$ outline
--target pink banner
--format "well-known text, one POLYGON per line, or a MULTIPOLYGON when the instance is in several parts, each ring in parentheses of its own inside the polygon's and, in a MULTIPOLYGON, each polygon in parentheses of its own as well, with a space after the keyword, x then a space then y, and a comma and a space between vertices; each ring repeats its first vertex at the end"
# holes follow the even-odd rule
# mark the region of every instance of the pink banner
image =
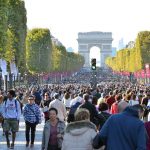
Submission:
POLYGON ((141 78, 145 78, 145 70, 141 70, 141 78))
POLYGON ((141 73, 137 72, 136 73, 137 78, 140 78, 140 74, 141 73))
POLYGON ((137 72, 134 72, 134 77, 137 78, 139 78, 137 76, 137 72))

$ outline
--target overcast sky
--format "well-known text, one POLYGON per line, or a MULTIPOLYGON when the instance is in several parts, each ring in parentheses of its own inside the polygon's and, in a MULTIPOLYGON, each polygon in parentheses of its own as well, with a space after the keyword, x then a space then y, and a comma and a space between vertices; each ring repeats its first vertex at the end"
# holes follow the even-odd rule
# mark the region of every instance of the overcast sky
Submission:
POLYGON ((71 47, 77 51, 78 47, 78 44, 76 40, 78 36, 78 32, 102 31, 103 32, 112 32, 114 41, 113 42, 113 46, 118 46, 119 39, 124 38, 125 42, 126 43, 132 40, 134 41, 139 31, 150 30, 150 0, 25 0, 25 4, 27 11, 27 24, 29 29, 37 27, 41 28, 45 28, 45 27, 50 29, 52 35, 53 35, 61 41, 66 48, 71 47))

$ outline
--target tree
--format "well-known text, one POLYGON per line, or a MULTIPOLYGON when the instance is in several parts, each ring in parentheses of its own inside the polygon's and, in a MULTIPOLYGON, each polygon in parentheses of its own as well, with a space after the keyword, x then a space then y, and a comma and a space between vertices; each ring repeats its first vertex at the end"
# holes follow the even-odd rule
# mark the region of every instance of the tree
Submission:
MULTIPOLYGON (((11 47, 11 49, 8 49, 8 51, 13 51, 14 57, 12 61, 11 57, 10 56, 9 62, 14 61, 15 59, 15 62, 21 72, 24 72, 26 66, 25 59, 25 48, 26 30, 27 30, 26 23, 26 11, 24 1, 20 0, 8 0, 8 9, 9 7, 8 16, 8 28, 10 33, 14 36, 14 40, 13 38, 12 42, 8 42, 12 44, 11 47)), ((6 56, 7 58, 9 57, 7 56, 6 56)), ((12 52, 8 52, 10 53, 12 52)))
POLYGON ((7 39, 7 28, 8 28, 7 24, 8 18, 7 14, 8 10, 8 1, 6 0, 1 0, 0 5, 0 58, 4 58, 5 51, 7 39))
POLYGON ((26 44, 26 54, 27 68, 28 68, 30 72, 35 73, 50 72, 51 68, 51 59, 52 45, 50 36, 50 32, 49 29, 35 28, 37 29, 30 30, 27 35, 26 44))
POLYGON ((109 58, 106 59, 106 63, 109 67, 113 68, 113 70, 117 71, 121 71, 136 72, 140 70, 145 68, 145 64, 150 64, 150 32, 148 31, 143 31, 138 33, 135 44, 132 41, 131 45, 124 49, 117 52, 116 63, 109 58))

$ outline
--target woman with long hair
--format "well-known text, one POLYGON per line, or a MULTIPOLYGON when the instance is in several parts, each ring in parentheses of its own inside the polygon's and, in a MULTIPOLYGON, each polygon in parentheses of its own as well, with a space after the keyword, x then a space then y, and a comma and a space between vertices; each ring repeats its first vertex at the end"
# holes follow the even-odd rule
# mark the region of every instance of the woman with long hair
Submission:
POLYGON ((40 104, 40 106, 42 109, 44 115, 45 123, 48 119, 49 121, 49 110, 48 112, 50 101, 51 103, 51 100, 49 92, 45 92, 44 95, 44 97, 40 104))

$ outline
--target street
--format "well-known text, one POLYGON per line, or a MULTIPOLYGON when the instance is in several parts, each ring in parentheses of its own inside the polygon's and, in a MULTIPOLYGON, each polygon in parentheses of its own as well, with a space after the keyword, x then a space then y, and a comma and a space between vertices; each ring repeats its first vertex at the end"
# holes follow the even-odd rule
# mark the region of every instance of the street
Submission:
MULTIPOLYGON (((36 131, 34 146, 34 148, 29 148, 31 147, 26 148, 25 143, 26 145, 25 134, 25 125, 24 120, 22 115, 21 117, 19 126, 19 132, 17 134, 15 144, 14 150, 30 150, 28 149, 36 150, 40 150, 41 148, 42 131, 43 129, 44 121, 40 124, 37 126, 36 131)), ((3 134, 2 129, 0 126, 0 150, 8 150, 6 143, 6 141, 5 136, 1 135, 3 134)), ((10 142, 11 140, 11 134, 10 136, 10 142)))

